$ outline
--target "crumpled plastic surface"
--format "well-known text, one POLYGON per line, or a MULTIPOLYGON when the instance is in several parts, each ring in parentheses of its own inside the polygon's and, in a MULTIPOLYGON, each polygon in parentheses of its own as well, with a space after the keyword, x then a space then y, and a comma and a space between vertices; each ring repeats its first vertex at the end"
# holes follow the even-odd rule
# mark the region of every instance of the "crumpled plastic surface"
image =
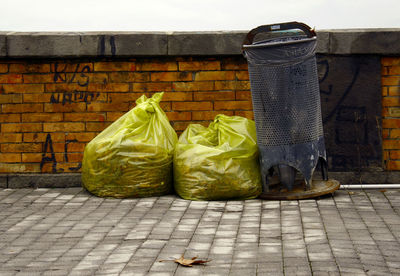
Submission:
POLYGON ((144 95, 136 101, 136 106, 117 120, 92 140, 85 148, 82 167, 82 178, 83 186, 90 192, 101 197, 114 197, 118 198, 159 196, 172 192, 172 164, 174 148, 177 142, 177 135, 159 104, 162 98, 163 93, 156 93, 149 99, 144 95))
POLYGON ((254 121, 238 116, 228 116, 220 114, 216 116, 215 120, 210 124, 208 128, 198 124, 190 124, 182 134, 176 146, 174 157, 174 184, 175 190, 179 196, 185 199, 196 200, 208 200, 249 199, 257 197, 261 192, 261 180, 258 156, 259 152, 256 142, 256 130, 254 121))

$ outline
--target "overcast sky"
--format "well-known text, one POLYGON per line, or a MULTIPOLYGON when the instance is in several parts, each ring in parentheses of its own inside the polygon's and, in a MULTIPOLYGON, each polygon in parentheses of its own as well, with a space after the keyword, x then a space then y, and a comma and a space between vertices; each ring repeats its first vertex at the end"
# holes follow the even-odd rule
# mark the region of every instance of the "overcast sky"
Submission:
POLYGON ((229 30, 248 30, 261 25, 292 21, 301 21, 317 29, 364 28, 400 28, 400 0, 234 0, 106 0, 68 0, 64 1, 50 0, 0 0, 0 31, 206 31, 229 30))

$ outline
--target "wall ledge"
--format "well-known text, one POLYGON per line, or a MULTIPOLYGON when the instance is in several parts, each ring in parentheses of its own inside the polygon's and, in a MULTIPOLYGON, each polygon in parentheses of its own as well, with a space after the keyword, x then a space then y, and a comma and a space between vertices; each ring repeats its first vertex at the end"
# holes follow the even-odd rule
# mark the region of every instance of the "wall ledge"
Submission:
MULTIPOLYGON (((0 174, 0 188, 9 188, 13 189, 20 188, 65 188, 78 187, 82 186, 81 177, 81 173, 73 173, 67 174, 62 174, 0 174)), ((361 172, 329 172, 329 177, 337 180, 342 184, 398 184, 400 177, 400 171, 365 171, 361 172)), ((314 176, 316 178, 320 178, 320 175, 317 171, 314 176)))
MULTIPOLYGON (((240 55, 242 43, 248 31, 220 31, 218 32, 0 32, 0 58, 70 58, 93 57, 118 57, 163 56, 189 56, 240 55)), ((318 44, 317 53, 324 54, 338 54, 342 55, 359 54, 400 55, 400 28, 394 29, 365 29, 323 30, 317 31, 318 44)))

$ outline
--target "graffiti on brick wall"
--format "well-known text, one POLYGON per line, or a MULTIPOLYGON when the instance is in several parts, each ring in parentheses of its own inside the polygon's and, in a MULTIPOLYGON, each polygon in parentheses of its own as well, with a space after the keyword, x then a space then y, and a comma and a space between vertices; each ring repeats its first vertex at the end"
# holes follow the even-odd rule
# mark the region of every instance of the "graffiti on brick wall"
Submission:
POLYGON ((74 67, 74 71, 71 73, 67 72, 68 64, 60 65, 57 61, 54 65, 54 75, 53 79, 54 83, 76 84, 82 88, 82 89, 70 91, 56 92, 51 95, 50 102, 53 103, 61 103, 62 105, 80 102, 84 102, 89 104, 97 100, 101 93, 95 92, 87 91, 84 89, 89 86, 90 82, 90 78, 88 74, 92 72, 88 65, 81 66, 81 63, 77 63, 74 67))
POLYGON ((352 57, 318 56, 318 66, 325 139, 330 170, 345 171, 363 170, 363 168, 382 167, 382 154, 380 150, 382 142, 381 138, 380 115, 381 111, 380 102, 380 61, 378 57, 368 56, 352 57))
MULTIPOLYGON (((57 168, 57 162, 52 139, 51 134, 47 133, 46 140, 44 146, 44 150, 42 154, 42 159, 40 165, 40 171, 43 171, 44 165, 48 163, 52 164, 51 165, 51 172, 54 173, 60 172, 64 172, 64 168, 57 168)), ((64 147, 64 151, 63 153, 65 162, 68 163, 69 161, 69 155, 68 148, 71 143, 75 143, 79 142, 75 139, 67 139, 65 142, 64 147)), ((69 167, 66 169, 70 172, 74 172, 79 171, 83 163, 79 162, 78 162, 76 166, 69 167)))

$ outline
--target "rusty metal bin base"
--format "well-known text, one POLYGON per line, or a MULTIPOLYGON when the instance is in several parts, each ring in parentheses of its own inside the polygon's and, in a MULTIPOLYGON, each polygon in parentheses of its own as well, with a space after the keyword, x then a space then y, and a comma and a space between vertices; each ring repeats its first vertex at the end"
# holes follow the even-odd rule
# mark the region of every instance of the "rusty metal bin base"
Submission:
POLYGON ((262 199, 275 200, 291 200, 306 199, 318 197, 324 195, 330 194, 339 189, 340 185, 339 181, 332 179, 326 181, 322 180, 312 180, 312 189, 308 190, 305 190, 305 185, 304 181, 300 181, 296 182, 295 186, 294 186, 292 191, 288 191, 287 189, 283 188, 281 184, 278 184, 270 187, 270 189, 268 192, 264 192, 258 197, 262 199))

